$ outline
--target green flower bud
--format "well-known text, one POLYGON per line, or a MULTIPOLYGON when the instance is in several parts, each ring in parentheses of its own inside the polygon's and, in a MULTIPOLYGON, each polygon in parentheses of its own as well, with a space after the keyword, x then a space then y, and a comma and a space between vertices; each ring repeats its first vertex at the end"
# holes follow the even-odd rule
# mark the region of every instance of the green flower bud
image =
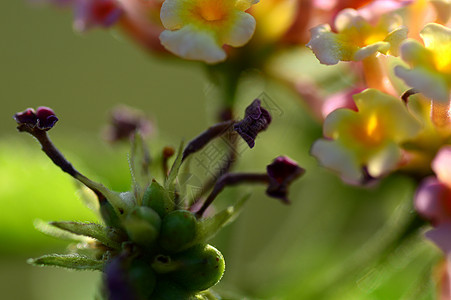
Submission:
POLYGON ((221 253, 216 249, 210 245, 206 244, 199 244, 185 251, 173 256, 173 260, 181 263, 181 267, 178 270, 171 273, 171 277, 176 282, 190 291, 203 291, 213 286, 221 280, 225 269, 225 262, 221 253))
POLYGON ((152 181, 151 185, 147 188, 144 194, 143 198, 142 205, 149 207, 156 211, 160 216, 162 218, 174 209, 174 202, 170 198, 166 190, 159 184, 155 181, 152 181))
POLYGON ((196 296, 191 292, 188 291, 181 286, 174 282, 167 280, 163 279, 161 280, 159 279, 156 287, 150 299, 155 300, 197 300, 196 296))
POLYGON ((124 221, 124 226, 131 240, 139 245, 144 246, 149 246, 157 239, 160 229, 161 223, 161 219, 157 213, 152 209, 148 207, 137 207, 128 215, 124 221))
POLYGON ((161 227, 160 238, 159 242, 161 247, 170 252, 174 253, 183 250, 183 247, 188 245, 189 243, 193 241, 196 235, 197 227, 197 220, 193 213, 185 210, 177 210, 170 213, 163 219, 161 227))
POLYGON ((140 260, 134 260, 131 264, 129 271, 128 277, 131 284, 136 292, 141 296, 140 299, 149 299, 155 288, 156 284, 156 276, 153 270, 149 264, 144 261, 140 260))

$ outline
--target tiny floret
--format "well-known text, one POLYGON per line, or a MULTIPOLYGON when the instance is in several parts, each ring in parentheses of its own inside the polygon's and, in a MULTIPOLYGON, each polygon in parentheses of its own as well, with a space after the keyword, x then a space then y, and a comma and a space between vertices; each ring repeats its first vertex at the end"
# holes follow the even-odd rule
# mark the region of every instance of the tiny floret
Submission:
POLYGON ((358 11, 351 9, 345 9, 336 16, 335 23, 336 32, 332 31, 331 27, 327 24, 318 25, 310 30, 311 34, 311 38, 307 46, 311 49, 322 64, 332 65, 336 64, 340 61, 360 61, 377 53, 397 55, 399 45, 407 36, 407 27, 403 26, 400 17, 396 15, 386 15, 380 18, 379 22, 374 26, 372 25, 360 15, 358 11))
POLYGON ((249 14, 245 12, 252 5, 258 2, 253 0, 167 0, 163 4, 161 10, 160 15, 163 26, 167 29, 160 36, 161 43, 167 50, 185 59, 203 61, 209 63, 217 63, 226 59, 226 53, 222 47, 224 45, 229 45, 234 47, 238 47, 242 46, 248 42, 254 33, 256 24, 255 19, 249 14))
POLYGON ((431 23, 424 27, 420 34, 424 42, 424 46, 418 42, 412 39, 406 40, 401 46, 400 50, 402 59, 411 67, 399 66, 395 67, 395 74, 402 79, 409 86, 414 88, 430 99, 442 102, 447 102, 450 100, 451 82, 451 29, 442 25, 431 23))
POLYGON ((372 178, 377 178, 397 168, 402 156, 402 143, 414 138, 420 133, 422 126, 409 112, 399 99, 374 89, 369 89, 353 96, 358 110, 340 109, 334 111, 327 116, 323 129, 325 139, 321 139, 315 142, 311 150, 312 154, 317 157, 322 165, 339 173, 346 182, 357 184, 365 181, 365 176, 372 178))

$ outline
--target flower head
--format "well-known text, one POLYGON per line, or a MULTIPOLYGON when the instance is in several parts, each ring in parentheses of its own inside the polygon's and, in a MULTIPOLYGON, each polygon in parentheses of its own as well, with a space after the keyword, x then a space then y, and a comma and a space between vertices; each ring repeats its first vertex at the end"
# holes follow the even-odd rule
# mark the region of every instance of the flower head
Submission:
POLYGON ((402 59, 409 64, 411 69, 401 66, 395 66, 395 74, 399 77, 404 80, 406 84, 416 89, 427 97, 437 101, 446 102, 450 101, 451 81, 451 29, 447 27, 434 23, 430 23, 424 27, 420 34, 424 42, 424 46, 412 39, 406 40, 401 46, 400 50, 402 59))
POLYGON ((354 183, 361 182, 364 178, 363 169, 372 177, 378 177, 396 168, 401 158, 401 144, 406 141, 415 137, 420 131, 421 125, 407 110, 404 104, 397 98, 373 89, 367 89, 361 93, 353 96, 358 110, 340 109, 334 111, 327 116, 323 129, 325 138, 314 143, 311 152, 325 166, 340 173, 344 180, 354 183))
POLYGON ((379 22, 374 27, 360 15, 358 11, 351 9, 345 9, 338 14, 335 20, 335 27, 337 32, 333 32, 330 26, 326 24, 320 25, 311 29, 311 39, 307 45, 314 53, 321 63, 331 65, 336 64, 340 61, 360 61, 379 52, 385 54, 396 54, 399 43, 407 37, 407 28, 402 25, 400 17, 396 15, 386 15, 380 18, 379 22))
POLYGON ((175 54, 183 58, 191 60, 198 60, 210 63, 216 63, 225 60, 227 54, 222 47, 225 44, 235 47, 240 47, 247 43, 253 35, 256 26, 255 19, 245 11, 258 1, 252 0, 236 0, 232 1, 224 0, 166 0, 162 6, 160 15, 163 25, 167 30, 163 31, 160 37, 161 42, 166 49, 175 54))

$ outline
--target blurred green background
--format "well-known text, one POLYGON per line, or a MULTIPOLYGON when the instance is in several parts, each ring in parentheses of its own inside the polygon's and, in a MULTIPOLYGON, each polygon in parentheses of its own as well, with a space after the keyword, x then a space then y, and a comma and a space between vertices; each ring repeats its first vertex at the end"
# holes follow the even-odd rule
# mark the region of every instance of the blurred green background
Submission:
MULTIPOLYGON (((43 235, 33 229, 33 220, 96 220, 95 216, 79 199, 74 182, 49 162, 39 149, 39 145, 27 135, 17 133, 12 115, 28 107, 49 106, 55 110, 60 120, 51 135, 54 141, 78 169, 115 190, 124 191, 130 187, 127 160, 127 146, 112 147, 102 140, 101 134, 110 110, 114 105, 123 103, 145 111, 158 125, 156 153, 163 144, 177 145, 181 139, 189 140, 210 125, 215 116, 217 101, 213 88, 199 65, 150 56, 116 31, 93 30, 85 35, 75 34, 71 28, 72 16, 70 11, 31 5, 24 0, 0 2, 0 37, 0 97, 2 105, 0 120, 0 299, 28 300, 93 299, 100 277, 97 273, 71 272, 59 269, 33 267, 26 264, 26 259, 48 253, 64 252, 67 244, 43 235)), ((320 168, 308 153, 311 143, 321 135, 321 127, 312 119, 295 94, 280 84, 265 80, 257 73, 246 77, 238 91, 239 112, 264 91, 282 111, 274 117, 274 123, 257 141, 255 149, 244 151, 236 168, 251 171, 261 171, 276 155, 287 154, 307 169, 307 175, 293 185, 291 193, 292 205, 286 206, 266 197, 262 187, 229 189, 216 200, 223 205, 251 190, 253 195, 239 219, 212 241, 224 254, 227 266, 224 278, 217 290, 237 299, 384 299, 434 299, 434 282, 430 274, 439 257, 438 251, 416 233, 399 242, 399 237, 414 216, 411 205, 415 183, 403 177, 392 176, 370 189, 347 187, 334 175, 320 168)), ((317 70, 317 64, 304 67, 317 70)))

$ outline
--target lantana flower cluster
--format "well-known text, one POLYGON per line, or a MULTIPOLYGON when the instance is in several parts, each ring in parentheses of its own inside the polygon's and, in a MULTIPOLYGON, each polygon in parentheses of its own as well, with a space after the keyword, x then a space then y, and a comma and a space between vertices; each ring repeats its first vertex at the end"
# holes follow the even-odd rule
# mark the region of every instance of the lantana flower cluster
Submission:
MULTIPOLYGON (((118 195, 91 181, 66 165, 62 169, 95 191, 103 208, 104 221, 109 226, 122 232, 121 239, 99 237, 97 232, 88 234, 109 251, 102 251, 95 261, 77 261, 80 265, 93 264, 106 273, 105 285, 111 294, 147 293, 135 285, 132 274, 117 276, 133 268, 135 259, 147 260, 148 271, 154 273, 156 296, 160 290, 181 292, 175 298, 208 297, 203 293, 221 279, 224 264, 220 252, 206 244, 206 237, 215 232, 231 218, 234 207, 206 220, 202 218, 210 204, 226 186, 244 182, 258 182, 268 184, 267 195, 288 203, 287 186, 305 171, 287 157, 279 157, 269 166, 266 174, 234 174, 227 171, 219 175, 202 207, 194 213, 187 207, 175 207, 174 182, 178 169, 187 156, 203 148, 210 141, 229 129, 241 137, 252 149, 259 133, 267 129, 273 118, 257 99, 248 107, 242 121, 235 121, 231 113, 239 78, 243 71, 256 67, 264 70, 266 60, 289 48, 307 47, 321 65, 340 66, 354 82, 352 86, 324 97, 305 92, 304 85, 297 89, 323 124, 323 136, 312 144, 311 153, 321 165, 337 173, 344 182, 355 185, 369 185, 392 173, 401 173, 422 182, 417 191, 414 207, 419 215, 432 224, 433 228, 425 234, 445 252, 447 267, 442 278, 451 278, 451 174, 451 7, 450 0, 356 0, 338 1, 310 0, 213 0, 46 0, 60 5, 73 7, 75 15, 74 28, 81 32, 97 26, 106 28, 117 26, 146 49, 161 54, 173 54, 184 59, 216 64, 230 60, 231 66, 208 69, 212 78, 218 77, 226 96, 223 122, 211 127, 189 144, 179 155, 163 186, 149 180, 144 187, 135 187, 134 193, 118 195), (186 258, 200 254, 207 255, 208 277, 186 258), (188 266, 199 282, 185 286, 185 277, 177 272, 188 266), (135 247, 152 250, 149 257, 137 254, 135 247), (150 195, 152 186, 160 192, 156 205, 150 195), (184 222, 180 234, 170 226, 184 222), (172 214, 177 214, 180 220, 164 222, 172 214), (120 290, 110 291, 119 285, 120 290)), ((15 116, 20 130, 32 133, 44 146, 47 132, 58 120, 49 109, 41 108, 36 111, 28 110, 15 116)), ((55 257, 46 257, 33 261, 38 264, 55 264, 55 257)), ((65 161, 52 150, 47 153, 56 164, 65 161)), ((441 293, 443 300, 451 297, 451 283, 447 282, 448 289, 441 293)), ((58 228, 75 233, 66 224, 52 223, 58 228)), ((85 226, 77 225, 76 234, 80 234, 85 226)), ((314 85, 310 84, 309 91, 314 91, 314 85)))
MULTIPOLYGON (((448 260, 448 267, 443 278, 449 278, 449 266, 451 233, 449 229, 449 181, 451 133, 450 97, 451 61, 451 30, 449 26, 449 14, 451 7, 450 1, 406 1, 401 10, 394 4, 395 10, 381 14, 375 10, 371 13, 363 9, 344 9, 338 13, 332 24, 321 24, 311 29, 311 39, 307 45, 322 64, 333 65, 342 62, 352 65, 349 70, 356 73, 358 91, 331 96, 331 100, 324 102, 323 114, 324 118, 323 131, 324 137, 313 144, 311 152, 322 165, 338 173, 344 181, 353 184, 367 184, 395 172, 403 173, 416 178, 424 178, 434 171, 438 178, 427 178, 419 187, 415 202, 416 211, 435 227, 425 235, 442 249, 448 260), (408 17, 403 19, 400 13, 408 17)), ((444 291, 440 292, 442 299, 450 299, 449 282, 445 282, 444 291)))

